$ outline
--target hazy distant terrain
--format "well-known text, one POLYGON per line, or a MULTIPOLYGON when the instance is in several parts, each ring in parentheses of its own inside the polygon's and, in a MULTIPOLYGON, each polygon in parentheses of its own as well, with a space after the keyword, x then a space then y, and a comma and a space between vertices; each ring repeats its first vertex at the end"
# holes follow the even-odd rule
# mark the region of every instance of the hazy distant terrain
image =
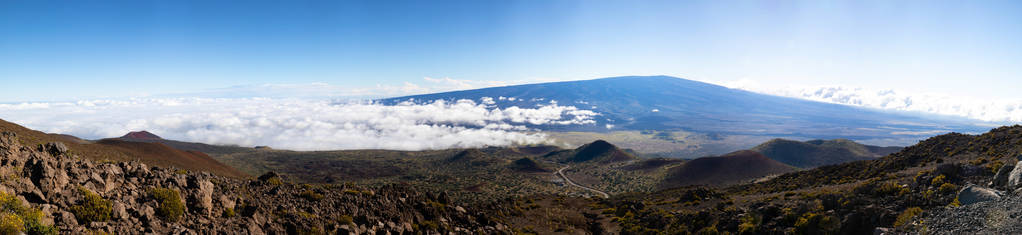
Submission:
POLYGON ((751 149, 768 157, 789 165, 801 168, 812 168, 821 166, 861 160, 872 160, 901 150, 901 147, 884 147, 865 145, 848 140, 843 139, 831 140, 812 140, 803 142, 783 139, 774 139, 759 145, 751 149))
POLYGON ((503 109, 514 107, 530 108, 553 104, 574 106, 599 113, 592 124, 572 125, 529 125, 545 131, 568 132, 572 134, 554 133, 550 135, 571 144, 590 142, 597 139, 608 139, 627 148, 633 148, 645 153, 657 153, 679 157, 692 158, 712 154, 721 154, 750 147, 771 138, 781 137, 800 140, 817 139, 849 139, 881 146, 908 145, 928 136, 950 132, 976 133, 988 129, 965 119, 875 110, 835 104, 766 95, 667 76, 629 76, 580 81, 547 83, 500 87, 401 97, 379 100, 382 104, 397 104, 403 102, 421 102, 468 99, 488 104, 503 109), (614 139, 621 136, 618 131, 638 131, 649 137, 647 141, 634 138, 614 139), (580 133, 590 133, 591 139, 580 133))
POLYGON ((627 130, 625 131, 597 132, 545 132, 550 139, 557 145, 564 147, 576 147, 597 140, 606 140, 624 148, 631 149, 642 154, 652 156, 694 158, 725 153, 741 149, 748 149, 772 138, 767 136, 747 135, 713 135, 684 131, 641 131, 627 130))

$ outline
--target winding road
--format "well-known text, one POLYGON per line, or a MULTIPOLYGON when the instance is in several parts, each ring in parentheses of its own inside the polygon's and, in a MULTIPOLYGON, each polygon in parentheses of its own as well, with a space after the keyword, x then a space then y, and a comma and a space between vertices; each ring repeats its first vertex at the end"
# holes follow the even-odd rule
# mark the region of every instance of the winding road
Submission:
POLYGON ((565 180, 565 182, 573 186, 597 193, 599 195, 604 198, 609 198, 609 194, 606 193, 596 189, 591 188, 577 184, 567 177, 563 172, 566 169, 570 167, 570 165, 566 165, 558 170, 557 173, 561 178, 565 180))

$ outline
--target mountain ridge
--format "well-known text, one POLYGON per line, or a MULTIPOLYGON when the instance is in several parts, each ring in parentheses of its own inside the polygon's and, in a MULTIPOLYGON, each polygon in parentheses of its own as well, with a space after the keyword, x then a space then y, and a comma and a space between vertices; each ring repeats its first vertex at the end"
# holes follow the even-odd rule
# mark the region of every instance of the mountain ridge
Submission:
POLYGON ((778 138, 763 143, 752 148, 750 150, 758 152, 770 158, 786 164, 801 168, 810 168, 847 162, 854 161, 875 159, 897 151, 901 149, 900 147, 884 147, 865 145, 846 139, 797 141, 778 138))
POLYGON ((133 131, 128 133, 121 137, 119 138, 124 139, 130 139, 149 140, 159 140, 163 138, 144 130, 141 131, 133 131))
POLYGON ((375 100, 382 104, 396 104, 409 101, 424 102, 435 100, 453 100, 466 99, 480 101, 484 96, 495 100, 494 107, 505 108, 514 106, 527 107, 553 104, 575 106, 581 109, 593 110, 601 115, 594 125, 559 126, 553 125, 529 125, 547 131, 587 131, 604 132, 616 130, 682 130, 708 134, 741 135, 827 139, 847 138, 856 140, 881 139, 896 137, 906 139, 892 145, 911 143, 928 135, 913 132, 936 131, 981 132, 988 128, 975 125, 971 120, 918 115, 894 111, 886 111, 762 94, 668 76, 625 76, 597 79, 507 86, 397 97, 375 100))
POLYGON ((748 182, 754 179, 766 176, 790 172, 799 170, 797 168, 769 158, 757 152, 748 150, 742 150, 719 156, 697 158, 683 163, 671 169, 658 188, 665 189, 695 185, 701 185, 719 187, 748 182))
POLYGON ((71 150, 85 158, 98 161, 128 161, 137 160, 151 165, 167 167, 173 167, 193 171, 207 171, 224 176, 245 178, 251 176, 224 164, 203 153, 181 150, 159 143, 137 142, 125 141, 113 138, 94 141, 84 140, 69 135, 59 134, 49 134, 27 128, 4 120, 0 120, 0 131, 14 133, 20 136, 19 140, 25 145, 41 145, 52 142, 62 142, 71 150))
POLYGON ((572 162, 576 163, 585 162, 591 162, 608 163, 628 161, 637 159, 639 158, 623 150, 612 144, 603 140, 597 140, 591 143, 583 145, 575 149, 552 152, 544 156, 543 158, 552 159, 564 163, 568 163, 572 162))

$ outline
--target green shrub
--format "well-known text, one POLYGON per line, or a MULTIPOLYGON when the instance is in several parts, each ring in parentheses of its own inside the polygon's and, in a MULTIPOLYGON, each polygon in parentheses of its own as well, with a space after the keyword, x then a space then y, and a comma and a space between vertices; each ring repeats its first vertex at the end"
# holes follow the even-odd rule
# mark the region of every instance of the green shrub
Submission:
POLYGON ((83 200, 78 203, 77 205, 71 206, 70 210, 75 216, 77 220, 80 224, 88 224, 92 222, 100 222, 109 220, 112 212, 112 203, 109 201, 83 187, 79 187, 79 191, 83 196, 83 200))
POLYGON ((222 214, 223 217, 231 217, 235 216, 236 212, 235 214, 234 208, 226 208, 222 214))
POLYGON ((911 207, 902 212, 897 218, 893 226, 896 227, 900 227, 909 223, 910 223, 913 218, 924 211, 921 208, 917 207, 911 207))
POLYGON ((323 199, 324 197, 323 195, 315 192, 316 191, 310 190, 306 190, 299 194, 299 196, 307 200, 312 201, 319 201, 323 199))
POLYGON ((299 211, 295 213, 295 214, 303 218, 318 218, 318 215, 313 214, 305 211, 299 211))
POLYGON ((938 186, 943 184, 946 183, 946 176, 942 174, 940 175, 939 175, 933 179, 931 181, 930 185, 936 185, 938 186))
POLYGON ((715 226, 708 226, 706 227, 705 227, 696 232, 696 234, 701 235, 716 235, 720 234, 720 233, 715 226))
POLYGON ((758 234, 757 227, 761 222, 759 217, 750 214, 741 218, 741 224, 739 225, 738 234, 742 235, 743 234, 758 234))
POLYGON ((184 212, 185 207, 178 192, 168 188, 155 188, 150 190, 150 196, 157 200, 159 204, 156 210, 157 215, 168 221, 176 221, 180 219, 184 212))
POLYGON ((958 186, 950 183, 944 183, 939 187, 938 191, 942 194, 950 193, 953 192, 957 191, 958 186))
POLYGON ((804 214, 798 220, 795 224, 795 228, 796 234, 808 234, 812 232, 819 232, 825 234, 834 233, 840 226, 840 222, 833 217, 809 212, 804 214))
POLYGON ((1003 162, 999 161, 995 161, 987 165, 988 171, 989 169, 992 174, 996 174, 1005 164, 1003 162))
POLYGON ((338 220, 337 222, 343 225, 354 225, 353 217, 348 215, 342 215, 338 218, 336 219, 338 220))
POLYGON ((56 228, 52 226, 43 225, 37 220, 25 220, 25 226, 26 234, 35 235, 55 235, 59 233, 56 228))
POLYGON ((40 210, 28 207, 18 199, 12 195, 0 191, 0 234, 17 234, 23 232, 30 235, 43 234, 47 235, 52 234, 57 234, 56 229, 51 226, 47 226, 40 223, 43 214, 40 210))
POLYGON ((0 233, 5 234, 19 234, 23 230, 24 222, 20 217, 13 213, 4 213, 0 215, 0 233))
POLYGON ((902 196, 910 192, 909 188, 903 187, 895 182, 881 182, 877 180, 871 180, 860 184, 853 188, 853 192, 860 194, 876 196, 880 197, 889 196, 902 196))

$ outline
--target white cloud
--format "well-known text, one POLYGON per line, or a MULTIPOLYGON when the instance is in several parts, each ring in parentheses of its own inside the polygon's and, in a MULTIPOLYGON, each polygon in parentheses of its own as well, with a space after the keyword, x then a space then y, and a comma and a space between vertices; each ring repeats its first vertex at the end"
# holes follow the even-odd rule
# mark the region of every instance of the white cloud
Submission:
POLYGON ((930 93, 915 93, 886 89, 873 89, 857 87, 833 86, 801 86, 776 87, 764 86, 750 80, 742 80, 734 82, 725 82, 717 83, 731 88, 740 89, 767 94, 818 101, 880 109, 930 113, 963 117, 985 121, 996 122, 1022 122, 1022 100, 1016 99, 985 99, 944 94, 930 93))
POLYGON ((406 103, 390 106, 361 102, 335 102, 326 100, 253 98, 135 98, 122 100, 90 100, 71 102, 0 104, 0 118, 46 132, 68 134, 91 139, 116 137, 133 130, 148 130, 169 139, 217 144, 236 144, 244 146, 268 145, 277 148, 300 150, 371 149, 415 150, 545 143, 546 135, 531 129, 527 125, 591 125, 597 113, 568 106, 549 105, 532 108, 511 107, 500 109, 487 104, 496 102, 491 98, 478 101, 464 100, 453 102, 438 101, 421 104, 406 103))
POLYGON ((492 105, 496 104, 496 103, 492 97, 483 97, 480 99, 482 104, 487 105, 492 105))

